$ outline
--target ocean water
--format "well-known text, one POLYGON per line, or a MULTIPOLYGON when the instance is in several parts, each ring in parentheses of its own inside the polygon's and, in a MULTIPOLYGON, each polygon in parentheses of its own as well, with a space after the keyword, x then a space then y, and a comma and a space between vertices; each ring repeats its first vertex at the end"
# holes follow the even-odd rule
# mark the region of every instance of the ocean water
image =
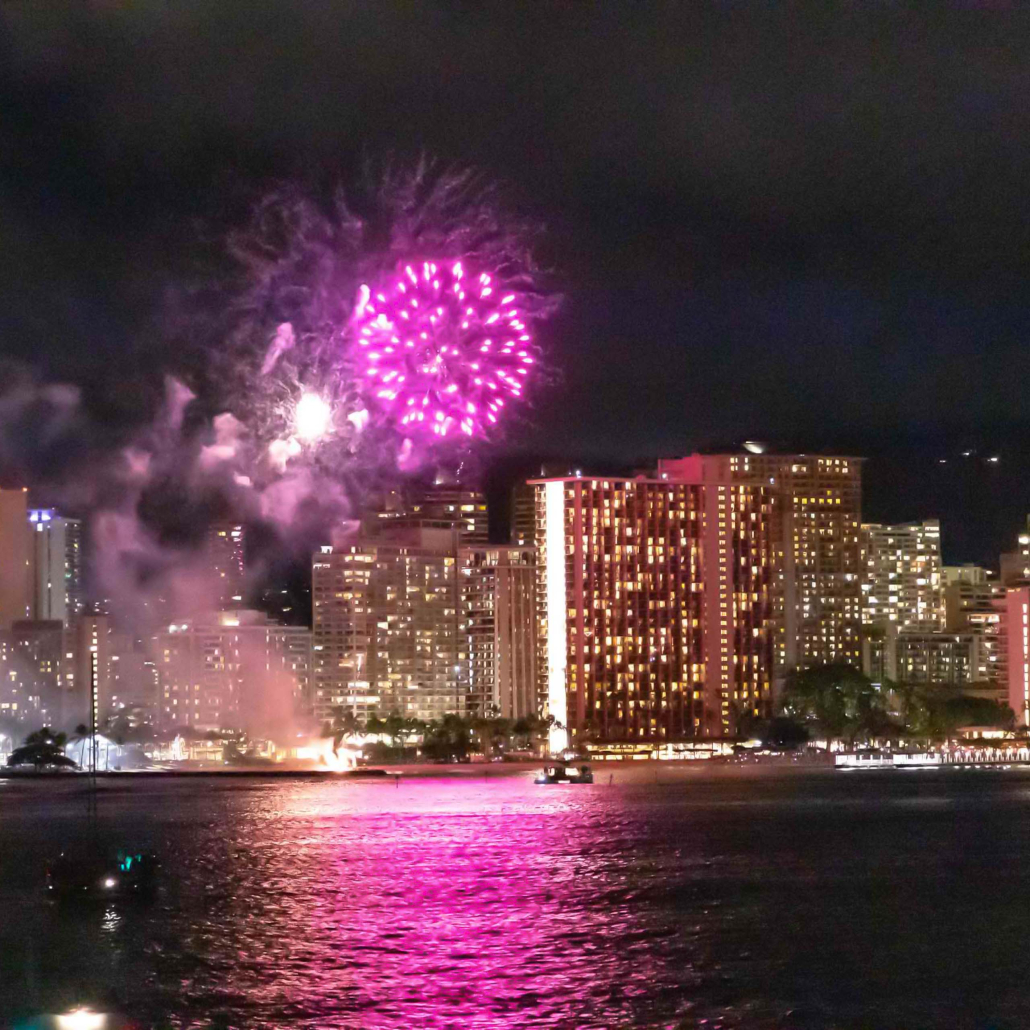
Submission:
POLYGON ((72 909, 49 902, 41 890, 41 861, 86 826, 83 781, 0 781, 0 1026, 85 1003, 121 1012, 141 1027, 568 1028, 993 1028, 1030 1026, 1030 772, 813 772, 736 778, 635 769, 614 774, 601 768, 594 786, 536 787, 527 772, 482 779, 473 774, 386 782, 225 777, 104 780, 98 818, 105 840, 158 851, 164 867, 156 900, 72 909))

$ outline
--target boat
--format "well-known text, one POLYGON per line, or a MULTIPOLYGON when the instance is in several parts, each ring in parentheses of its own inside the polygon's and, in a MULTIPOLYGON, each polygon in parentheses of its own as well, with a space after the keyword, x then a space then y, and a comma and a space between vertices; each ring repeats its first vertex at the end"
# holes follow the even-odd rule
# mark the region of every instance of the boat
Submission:
POLYGON ((106 902, 128 897, 153 897, 157 884, 158 858, 152 853, 111 847, 101 844, 97 806, 97 691, 95 671, 91 677, 91 710, 89 780, 87 795, 87 843, 80 847, 66 847, 45 868, 45 892, 50 897, 65 900, 106 902))
POLYGON ((537 785, 565 783, 593 783, 593 774, 589 765, 585 763, 576 763, 561 761, 548 764, 539 772, 534 781, 537 785))
POLYGON ((83 851, 65 850, 46 867, 46 888, 48 895, 62 900, 107 901, 129 897, 149 897, 156 890, 158 861, 155 856, 146 852, 105 854, 100 848, 92 847, 83 851))

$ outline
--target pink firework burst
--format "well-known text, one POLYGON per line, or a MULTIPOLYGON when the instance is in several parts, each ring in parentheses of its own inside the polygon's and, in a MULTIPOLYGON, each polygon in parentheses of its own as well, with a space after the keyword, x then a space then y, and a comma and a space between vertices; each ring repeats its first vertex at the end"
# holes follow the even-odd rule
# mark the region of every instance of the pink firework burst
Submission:
POLYGON ((520 400, 535 361, 532 337, 516 291, 504 288, 487 273, 471 274, 460 260, 428 261, 406 263, 377 291, 362 286, 354 318, 359 370, 366 378, 370 395, 404 433, 474 436, 488 434, 503 416, 507 403, 520 400))

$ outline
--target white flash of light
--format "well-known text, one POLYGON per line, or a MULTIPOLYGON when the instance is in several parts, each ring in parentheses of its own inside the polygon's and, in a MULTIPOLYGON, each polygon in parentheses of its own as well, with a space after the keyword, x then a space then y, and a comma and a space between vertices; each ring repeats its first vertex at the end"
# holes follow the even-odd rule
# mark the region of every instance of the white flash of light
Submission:
POLYGON ((330 406, 322 397, 314 393, 304 393, 298 401, 295 412, 295 430, 297 435, 306 442, 314 442, 327 434, 331 426, 332 412, 330 406))

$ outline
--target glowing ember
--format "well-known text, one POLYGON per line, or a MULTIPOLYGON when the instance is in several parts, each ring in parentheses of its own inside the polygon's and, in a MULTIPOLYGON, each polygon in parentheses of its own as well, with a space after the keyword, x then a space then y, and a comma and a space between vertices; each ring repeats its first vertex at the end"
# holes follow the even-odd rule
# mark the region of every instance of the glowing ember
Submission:
POLYGON ((519 399, 536 360, 532 339, 515 290, 500 287, 488 273, 473 274, 459 261, 426 261, 404 264, 396 275, 377 291, 362 287, 354 322, 358 366, 366 380, 368 393, 405 433, 472 436, 487 433, 503 413, 506 399, 519 399))
POLYGON ((297 404, 294 418, 296 435, 306 442, 312 442, 322 438, 330 431, 332 419, 332 411, 328 403, 320 395, 313 393, 303 393, 297 404))

